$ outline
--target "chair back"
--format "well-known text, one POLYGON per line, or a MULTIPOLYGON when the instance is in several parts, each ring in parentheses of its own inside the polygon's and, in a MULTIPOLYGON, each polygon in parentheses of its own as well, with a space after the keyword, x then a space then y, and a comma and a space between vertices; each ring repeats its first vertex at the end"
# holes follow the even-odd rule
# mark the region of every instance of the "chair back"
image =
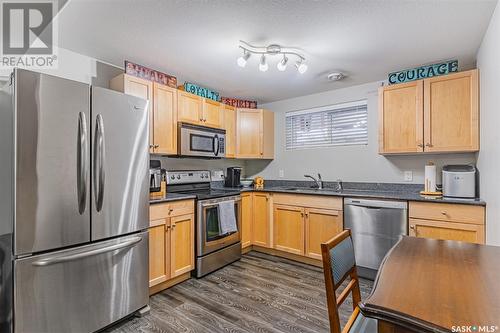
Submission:
POLYGON ((358 304, 361 300, 361 297, 355 261, 353 244, 350 229, 346 229, 335 237, 321 245, 326 291, 330 328, 331 333, 339 333, 341 332, 338 308, 345 300, 352 292, 353 306, 353 311, 355 311, 358 304), (350 280, 346 287, 343 289, 337 298, 336 291, 348 277, 350 280))

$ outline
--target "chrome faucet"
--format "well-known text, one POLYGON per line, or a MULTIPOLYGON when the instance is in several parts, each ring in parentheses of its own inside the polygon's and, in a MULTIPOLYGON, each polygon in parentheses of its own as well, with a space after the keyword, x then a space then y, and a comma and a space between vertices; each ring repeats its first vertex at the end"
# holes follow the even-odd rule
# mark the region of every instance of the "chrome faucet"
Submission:
POLYGON ((323 189, 323 182, 320 174, 318 172, 318 179, 317 179, 310 175, 303 175, 305 176, 303 177, 310 178, 315 181, 318 187, 318 189, 323 189))
POLYGON ((342 190, 343 192, 343 183, 342 179, 337 179, 337 191, 341 192, 342 190))

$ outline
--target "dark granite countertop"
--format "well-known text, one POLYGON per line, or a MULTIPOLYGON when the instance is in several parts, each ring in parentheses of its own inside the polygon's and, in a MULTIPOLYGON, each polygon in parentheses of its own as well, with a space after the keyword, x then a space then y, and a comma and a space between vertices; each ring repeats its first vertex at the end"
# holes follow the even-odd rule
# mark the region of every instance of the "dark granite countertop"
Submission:
MULTIPOLYGON (((417 184, 401 184, 379 183, 343 183, 344 187, 343 191, 337 191, 337 182, 324 182, 325 189, 319 190, 311 187, 312 183, 303 181, 279 181, 271 180, 265 182, 265 186, 263 190, 255 190, 253 187, 241 188, 241 192, 255 191, 297 194, 334 196, 382 199, 412 201, 419 201, 443 203, 467 204, 474 205, 485 206, 486 202, 480 199, 467 199, 421 196, 419 192, 423 189, 423 185, 417 184)), ((223 184, 215 183, 214 186, 224 189, 223 184)))
POLYGON ((196 197, 195 195, 189 194, 169 193, 168 192, 164 198, 156 199, 152 199, 150 200, 150 204, 162 203, 167 202, 183 200, 190 199, 195 199, 196 197))

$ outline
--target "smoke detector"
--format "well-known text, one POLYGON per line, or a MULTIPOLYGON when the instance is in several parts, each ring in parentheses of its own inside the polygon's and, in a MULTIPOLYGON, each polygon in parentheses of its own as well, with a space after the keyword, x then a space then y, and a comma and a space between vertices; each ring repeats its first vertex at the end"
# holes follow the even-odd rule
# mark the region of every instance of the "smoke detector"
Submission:
POLYGON ((341 80, 346 76, 341 72, 332 72, 327 75, 328 80, 331 81, 337 81, 341 80))

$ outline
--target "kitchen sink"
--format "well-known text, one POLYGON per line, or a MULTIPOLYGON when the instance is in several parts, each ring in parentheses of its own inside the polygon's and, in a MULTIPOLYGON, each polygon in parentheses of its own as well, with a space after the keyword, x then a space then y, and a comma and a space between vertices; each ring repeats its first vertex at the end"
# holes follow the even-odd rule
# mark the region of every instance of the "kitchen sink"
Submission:
POLYGON ((332 188, 323 188, 323 189, 308 187, 291 187, 287 188, 283 188, 283 190, 288 191, 307 192, 335 192, 337 193, 341 191, 339 191, 332 188))

